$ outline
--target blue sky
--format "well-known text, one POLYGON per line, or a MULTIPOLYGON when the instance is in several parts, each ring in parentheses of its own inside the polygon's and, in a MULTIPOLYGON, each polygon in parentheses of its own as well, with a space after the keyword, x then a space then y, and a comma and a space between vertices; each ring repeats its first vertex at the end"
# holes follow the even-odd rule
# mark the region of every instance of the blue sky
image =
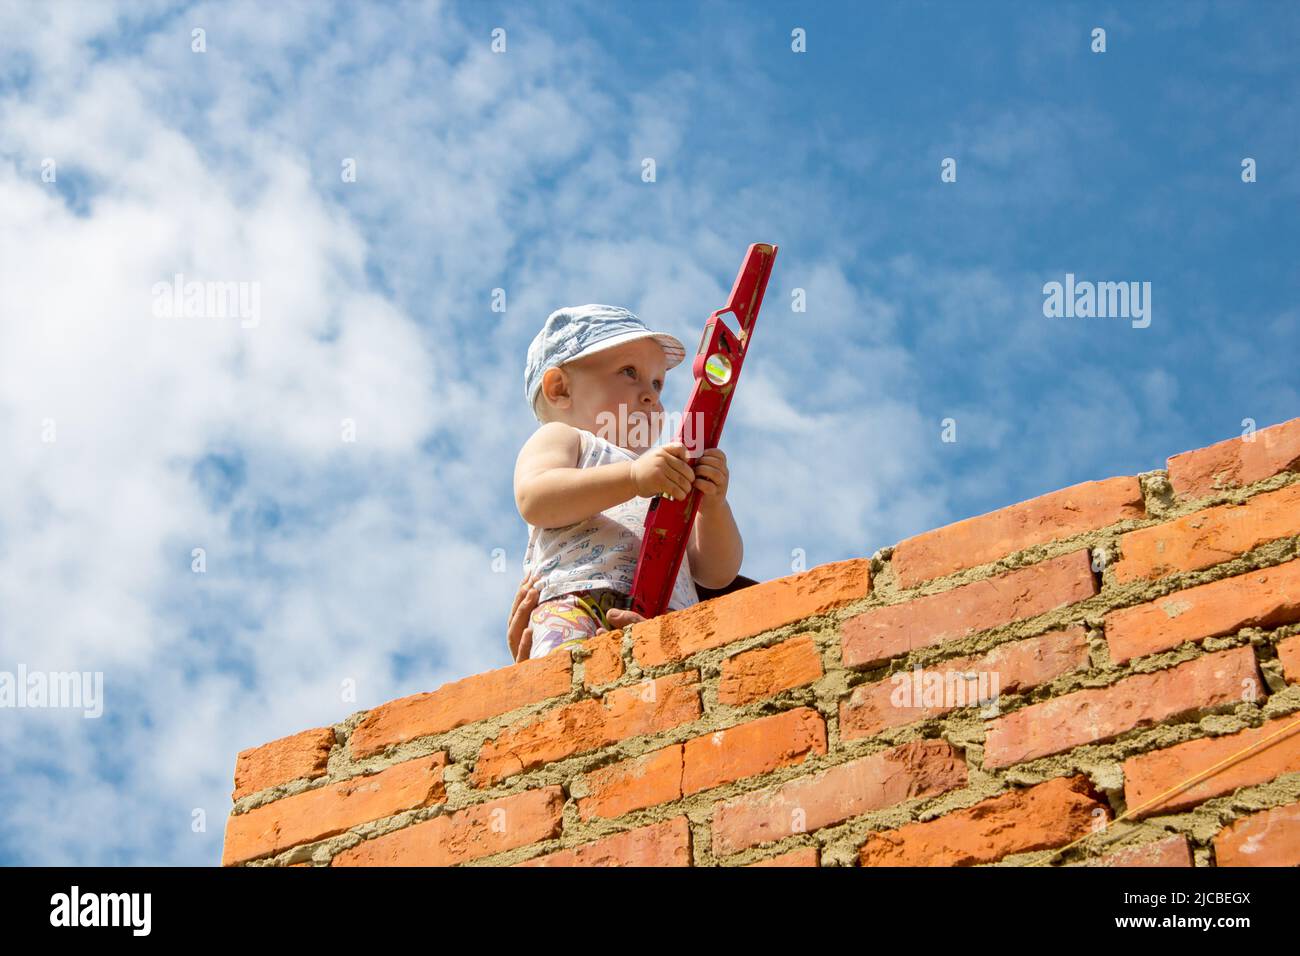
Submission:
MULTIPOLYGON (((521 393, 526 345, 553 308, 588 302, 617 303, 691 344, 724 297, 749 242, 781 247, 724 441, 748 577, 788 575, 797 551, 812 565, 866 555, 922 531, 1087 480, 1163 468, 1166 456, 1297 416, 1296 241, 1300 15, 1293 4, 635 3, 250 4, 94 3, 0 3, 0 434, 0 670, 102 671, 105 714, 94 720, 66 710, 0 710, 0 864, 216 864, 238 751, 508 662, 504 624, 527 537, 511 496, 514 456, 535 425, 521 393), (1043 283, 1077 279, 1151 283, 1151 322, 1043 316, 1043 283), (260 318, 158 316, 153 287, 173 277, 259 284, 260 318), (1241 182, 1242 158, 1256 160, 1258 182, 1241 182), (1106 52, 1090 52, 1092 28, 1106 29, 1106 52), (206 30, 207 52, 191 51, 193 28, 206 30), (806 30, 807 52, 791 51, 793 28, 806 30), (946 157, 957 160, 956 182, 939 180, 946 157), (505 53, 489 48, 495 27, 506 29, 505 53), (656 181, 641 181, 643 158, 655 159, 656 181), (490 310, 495 288, 506 290, 506 312, 490 310)), ((669 373, 664 406, 680 410, 690 389, 687 371, 669 373)))

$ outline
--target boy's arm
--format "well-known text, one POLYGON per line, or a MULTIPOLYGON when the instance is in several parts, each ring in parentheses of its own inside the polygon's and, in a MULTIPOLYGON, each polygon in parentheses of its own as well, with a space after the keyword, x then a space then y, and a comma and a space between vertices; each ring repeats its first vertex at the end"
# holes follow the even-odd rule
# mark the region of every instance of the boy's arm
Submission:
POLYGON ((706 505, 707 497, 701 504, 697 514, 687 552, 691 573, 696 583, 706 588, 720 589, 730 585, 739 572, 743 556, 743 543, 733 515, 725 498, 715 505, 706 505))
POLYGON ((519 513, 528 524, 541 528, 562 527, 580 521, 636 496, 630 462, 617 462, 590 468, 576 467, 581 446, 578 431, 565 423, 551 422, 545 424, 530 437, 519 453, 514 476, 514 492, 519 513))

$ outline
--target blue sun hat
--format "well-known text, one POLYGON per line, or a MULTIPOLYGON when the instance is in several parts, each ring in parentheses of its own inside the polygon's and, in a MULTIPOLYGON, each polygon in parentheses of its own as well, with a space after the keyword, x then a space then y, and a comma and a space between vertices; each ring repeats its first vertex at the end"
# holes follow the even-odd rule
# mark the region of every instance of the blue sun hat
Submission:
POLYGON ((542 329, 529 346, 524 377, 525 398, 538 420, 534 404, 546 370, 590 354, 643 338, 654 338, 664 349, 669 370, 684 361, 686 351, 682 342, 670 334, 651 330, 635 314, 624 308, 601 304, 588 304, 557 309, 549 315, 542 329))

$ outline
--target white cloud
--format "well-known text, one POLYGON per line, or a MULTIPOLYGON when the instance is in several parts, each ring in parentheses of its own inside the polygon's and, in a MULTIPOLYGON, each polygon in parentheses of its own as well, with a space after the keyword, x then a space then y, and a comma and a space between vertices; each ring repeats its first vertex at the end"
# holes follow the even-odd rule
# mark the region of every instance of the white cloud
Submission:
MULTIPOLYGON (((368 288, 364 272, 369 244, 356 223, 314 183, 300 151, 230 112, 212 138, 247 151, 236 161, 159 118, 168 85, 197 87, 195 54, 105 59, 86 67, 83 43, 111 23, 102 4, 4 10, 24 44, 35 66, 29 87, 0 100, 5 129, 0 166, 0 289, 0 410, 10 462, 0 473, 0 655, 6 668, 102 670, 106 717, 91 722, 53 711, 0 721, 5 748, 22 762, 41 745, 75 783, 52 786, 36 771, 10 778, 2 844, 17 862, 214 862, 237 749, 347 714, 338 681, 356 678, 363 707, 388 698, 394 682, 386 654, 473 608, 462 596, 482 587, 480 548, 456 534, 437 535, 436 507, 416 516, 400 513, 389 489, 437 472, 421 464, 420 445, 442 421, 438 385, 450 373, 411 315, 368 288), (261 321, 245 329, 238 317, 157 317, 152 310, 154 286, 177 273, 189 280, 257 282, 261 292, 261 321), (190 474, 194 462, 216 445, 234 445, 247 460, 247 480, 226 507, 212 509, 190 474), (188 834, 190 806, 207 807, 210 832, 192 840, 158 839, 165 830, 188 834), (239 528, 258 512, 291 516, 250 533, 239 528), (124 765, 124 784, 109 784, 95 769, 106 762, 124 765), (81 215, 62 198, 73 187, 93 191, 81 215), (208 574, 190 573, 192 547, 207 549, 208 574), (41 182, 40 159, 54 157, 59 181, 41 182), (343 417, 357 422, 357 443, 340 441, 343 417), (28 733, 40 721, 56 744, 28 733), (135 820, 114 831, 96 821, 135 820)), ((480 669, 491 656, 482 652, 422 666, 423 675, 480 669)), ((220 14, 205 15, 219 37, 220 14)))

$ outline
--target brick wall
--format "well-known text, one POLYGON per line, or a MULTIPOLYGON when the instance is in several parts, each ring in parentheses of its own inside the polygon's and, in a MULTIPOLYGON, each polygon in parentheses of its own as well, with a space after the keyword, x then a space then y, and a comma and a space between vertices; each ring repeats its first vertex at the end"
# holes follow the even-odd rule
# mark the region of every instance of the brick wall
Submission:
POLYGON ((971 865, 1234 866, 1300 863, 1300 418, 1168 459, 1166 470, 1087 482, 914 537, 875 553, 755 585, 544 658, 465 678, 238 754, 223 865, 971 865))

